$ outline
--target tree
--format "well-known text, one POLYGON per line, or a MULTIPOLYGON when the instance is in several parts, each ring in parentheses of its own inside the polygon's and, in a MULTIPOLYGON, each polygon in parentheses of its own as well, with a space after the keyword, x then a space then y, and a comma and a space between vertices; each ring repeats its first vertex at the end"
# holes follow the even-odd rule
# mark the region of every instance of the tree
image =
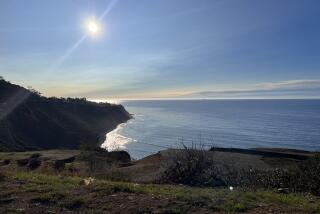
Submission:
POLYGON ((38 91, 31 86, 29 86, 27 87, 29 91, 39 96, 41 96, 41 92, 38 91))

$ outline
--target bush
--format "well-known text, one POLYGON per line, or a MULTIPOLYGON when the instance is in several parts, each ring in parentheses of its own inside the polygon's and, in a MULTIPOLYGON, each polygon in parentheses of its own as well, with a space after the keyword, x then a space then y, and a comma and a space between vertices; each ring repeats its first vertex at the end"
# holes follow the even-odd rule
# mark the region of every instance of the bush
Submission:
POLYGON ((182 149, 178 150, 174 150, 170 151, 169 163, 167 168, 164 172, 159 181, 159 182, 170 183, 175 183, 188 185, 195 186, 222 186, 226 184, 223 181, 217 177, 214 166, 212 158, 204 148, 200 145, 198 146, 194 144, 190 147, 185 146, 187 145, 182 144, 182 149))
POLYGON ((169 163, 159 181, 161 183, 171 183, 188 185, 193 186, 235 186, 253 189, 279 189, 286 190, 283 192, 308 192, 320 196, 320 157, 317 155, 303 162, 295 169, 286 170, 284 169, 260 170, 252 169, 240 169, 235 167, 223 166, 216 166, 213 162, 213 155, 212 155, 202 147, 193 146, 190 148, 183 145, 183 149, 179 150, 171 150, 169 163))
POLYGON ((37 168, 41 165, 41 161, 37 158, 30 158, 28 164, 29 169, 33 170, 37 168))

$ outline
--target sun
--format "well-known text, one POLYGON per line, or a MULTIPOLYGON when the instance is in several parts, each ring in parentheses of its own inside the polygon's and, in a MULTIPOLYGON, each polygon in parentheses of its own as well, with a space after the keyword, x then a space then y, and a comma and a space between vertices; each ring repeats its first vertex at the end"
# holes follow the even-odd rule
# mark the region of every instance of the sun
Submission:
POLYGON ((97 35, 99 33, 100 29, 99 23, 96 21, 91 20, 91 21, 88 22, 86 27, 89 34, 93 36, 97 35))
POLYGON ((92 21, 88 23, 88 28, 89 32, 94 34, 98 32, 99 28, 97 23, 92 21))

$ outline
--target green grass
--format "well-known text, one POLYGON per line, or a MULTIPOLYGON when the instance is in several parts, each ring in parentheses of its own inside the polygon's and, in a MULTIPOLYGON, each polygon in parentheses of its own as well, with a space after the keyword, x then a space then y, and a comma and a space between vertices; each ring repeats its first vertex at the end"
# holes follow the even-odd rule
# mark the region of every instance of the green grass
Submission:
POLYGON ((320 203, 312 203, 316 200, 314 196, 306 194, 297 194, 293 193, 287 194, 280 194, 270 191, 259 191, 255 192, 247 192, 243 194, 243 197, 248 200, 257 201, 255 200, 260 200, 267 203, 274 203, 284 205, 288 207, 288 208, 299 209, 309 213, 320 213, 320 203))
POLYGON ((212 206, 228 213, 243 212, 255 207, 260 203, 276 205, 297 211, 312 213, 320 213, 320 205, 319 200, 310 195, 294 194, 281 194, 271 191, 246 191, 241 189, 237 189, 233 191, 227 189, 217 188, 194 188, 183 186, 167 185, 145 184, 138 184, 123 182, 119 182, 103 180, 96 180, 93 185, 85 186, 81 184, 82 178, 78 177, 66 177, 26 172, 20 172, 12 176, 13 179, 25 182, 24 191, 40 194, 31 199, 33 202, 46 203, 52 203, 63 197, 66 201, 63 206, 71 209, 83 206, 85 202, 84 198, 72 197, 60 193, 82 188, 88 188, 89 191, 102 196, 108 195, 120 192, 139 194, 147 194, 161 196, 168 198, 173 198, 179 201, 184 201, 194 207, 212 206))
POLYGON ((238 202, 234 203, 227 203, 224 207, 225 212, 230 213, 235 213, 244 212, 248 210, 248 208, 245 204, 238 202))
POLYGON ((0 160, 8 159, 15 160, 21 159, 28 158, 33 154, 38 153, 42 155, 42 157, 49 157, 47 158, 53 157, 56 159, 61 159, 69 157, 75 155, 79 155, 80 151, 78 150, 44 150, 42 151, 35 151, 17 152, 0 152, 0 160))

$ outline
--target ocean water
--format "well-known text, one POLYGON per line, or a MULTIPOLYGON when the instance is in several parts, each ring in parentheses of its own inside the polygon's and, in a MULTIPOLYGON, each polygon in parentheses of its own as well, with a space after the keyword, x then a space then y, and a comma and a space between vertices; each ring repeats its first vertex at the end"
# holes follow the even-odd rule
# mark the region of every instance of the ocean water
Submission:
POLYGON ((205 146, 232 147, 241 148, 272 147, 302 149, 311 151, 320 150, 320 100, 153 100, 141 101, 121 101, 120 103, 132 114, 134 118, 126 123, 119 125, 117 129, 107 134, 106 142, 102 145, 110 150, 121 149, 127 150, 134 158, 140 158, 166 148, 174 148, 181 145, 181 142, 188 145, 201 143, 205 146))

